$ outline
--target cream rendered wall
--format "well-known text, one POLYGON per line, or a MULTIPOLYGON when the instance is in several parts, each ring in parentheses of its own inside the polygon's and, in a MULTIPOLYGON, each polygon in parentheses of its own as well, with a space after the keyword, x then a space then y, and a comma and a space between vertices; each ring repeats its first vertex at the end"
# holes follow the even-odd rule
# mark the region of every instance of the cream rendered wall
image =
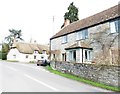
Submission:
POLYGON ((24 62, 37 61, 38 59, 43 60, 44 59, 48 60, 48 55, 46 54, 32 53, 34 54, 25 54, 21 53, 15 48, 16 49, 11 49, 8 54, 7 56, 7 60, 15 60, 20 62, 24 62), (36 59, 34 59, 34 55, 36 55, 36 59), (28 58, 26 58, 26 55, 28 55, 28 58), (43 59, 40 57, 45 57, 43 59), (16 56, 16 57, 15 58, 15 56, 16 56))
POLYGON ((18 62, 20 55, 19 51, 15 48, 13 49, 12 49, 8 52, 7 59, 8 60, 17 60, 18 62))

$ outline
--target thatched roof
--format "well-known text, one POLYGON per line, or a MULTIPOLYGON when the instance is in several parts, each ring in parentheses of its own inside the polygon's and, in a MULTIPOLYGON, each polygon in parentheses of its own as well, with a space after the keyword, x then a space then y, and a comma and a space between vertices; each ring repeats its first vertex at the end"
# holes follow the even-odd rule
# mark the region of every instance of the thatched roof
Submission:
POLYGON ((35 52, 33 51, 38 51, 40 53, 43 51, 47 51, 48 54, 49 48, 47 45, 42 45, 38 44, 34 43, 36 44, 31 43, 27 43, 17 42, 13 44, 12 48, 17 48, 20 53, 31 54, 35 52))
POLYGON ((80 30, 90 27, 97 25, 101 23, 103 23, 107 21, 115 18, 120 17, 119 12, 118 14, 119 9, 118 11, 118 5, 115 6, 110 8, 94 15, 78 21, 74 22, 69 25, 68 25, 62 29, 51 38, 51 40, 58 37, 72 33, 77 31, 80 30))

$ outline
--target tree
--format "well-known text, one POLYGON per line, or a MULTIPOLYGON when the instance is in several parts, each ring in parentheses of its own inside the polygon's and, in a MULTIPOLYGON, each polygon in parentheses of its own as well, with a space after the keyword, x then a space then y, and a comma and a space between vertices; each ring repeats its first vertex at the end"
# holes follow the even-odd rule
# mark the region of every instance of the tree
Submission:
POLYGON ((23 32, 21 30, 9 29, 10 35, 4 38, 8 41, 8 43, 10 47, 13 43, 14 42, 20 40, 24 40, 20 37, 22 36, 21 32, 23 32))
POLYGON ((2 60, 6 60, 7 58, 7 54, 9 51, 9 45, 7 43, 3 43, 2 46, 1 57, 2 55, 2 60))
POLYGON ((67 11, 64 16, 64 20, 69 19, 71 24, 73 22, 79 20, 78 15, 78 8, 74 6, 76 5, 73 4, 73 2, 69 5, 68 9, 68 13, 67 11))

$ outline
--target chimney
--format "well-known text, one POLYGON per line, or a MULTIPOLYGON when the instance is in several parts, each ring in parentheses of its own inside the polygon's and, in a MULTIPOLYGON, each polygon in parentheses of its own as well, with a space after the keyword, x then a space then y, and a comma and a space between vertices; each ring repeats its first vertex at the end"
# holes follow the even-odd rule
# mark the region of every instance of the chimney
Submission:
POLYGON ((64 27, 70 24, 70 20, 68 19, 67 18, 64 22, 64 27))
POLYGON ((34 44, 38 43, 36 42, 38 41, 34 40, 34 44))

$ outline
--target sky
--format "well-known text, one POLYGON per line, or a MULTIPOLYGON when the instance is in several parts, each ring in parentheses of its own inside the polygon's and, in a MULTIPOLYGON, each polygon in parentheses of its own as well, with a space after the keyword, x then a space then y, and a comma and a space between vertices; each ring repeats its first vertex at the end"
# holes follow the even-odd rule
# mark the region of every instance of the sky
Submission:
POLYGON ((64 15, 66 11, 67 13, 67 9, 71 2, 74 2, 74 5, 78 8, 79 12, 79 18, 80 20, 87 17, 95 14, 111 7, 115 5, 117 5, 120 0, 0 0, 0 43, 5 40, 3 39, 11 33, 9 33, 9 29, 23 30, 22 31, 22 38, 23 38, 25 42, 30 42, 31 39, 33 43, 35 39, 37 43, 42 44, 48 44, 49 42, 49 40, 53 35, 61 30, 61 25, 63 24, 64 20, 64 15), (54 22, 53 19, 53 15, 54 17, 54 22))

